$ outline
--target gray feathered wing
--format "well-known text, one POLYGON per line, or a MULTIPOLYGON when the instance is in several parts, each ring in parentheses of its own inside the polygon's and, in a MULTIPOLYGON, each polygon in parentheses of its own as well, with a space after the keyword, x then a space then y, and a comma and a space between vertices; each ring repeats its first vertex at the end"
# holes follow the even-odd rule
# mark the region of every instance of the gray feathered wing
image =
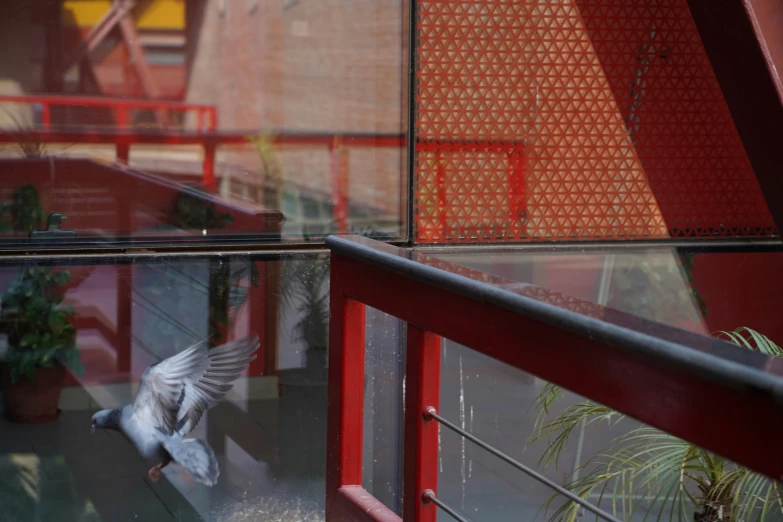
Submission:
POLYGON ((142 376, 133 406, 137 416, 150 422, 166 435, 178 434, 184 437, 195 427, 205 411, 215 405, 232 387, 234 382, 255 358, 259 343, 258 335, 254 335, 243 339, 231 342, 209 349, 205 341, 199 343, 148 368, 142 376))

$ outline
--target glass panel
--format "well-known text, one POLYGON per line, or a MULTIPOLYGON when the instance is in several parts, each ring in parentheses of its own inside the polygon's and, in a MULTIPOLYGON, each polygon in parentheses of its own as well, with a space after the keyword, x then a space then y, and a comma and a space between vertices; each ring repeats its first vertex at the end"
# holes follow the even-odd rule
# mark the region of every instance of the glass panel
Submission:
POLYGON ((706 335, 745 326, 757 329, 774 338, 783 338, 783 326, 766 310, 777 309, 779 292, 783 291, 783 285, 775 275, 783 263, 783 251, 727 251, 681 248, 631 248, 633 249, 545 252, 484 250, 480 252, 438 253, 437 258, 511 280, 531 284, 551 292, 549 303, 558 295, 594 303, 647 319, 683 328, 706 335))
POLYGON ((407 185, 406 121, 407 87, 407 1, 321 4, 295 1, 212 2, 204 0, 150 0, 126 9, 121 1, 70 0, 0 7, 4 52, 0 74, 0 189, 0 247, 46 248, 53 241, 77 245, 124 241, 171 244, 318 239, 327 233, 355 231, 383 232, 384 237, 404 238, 407 185), (60 214, 68 221, 51 225, 67 231, 29 239, 29 232, 45 230, 50 214, 60 214))
POLYGON ((707 54, 687 1, 661 0, 652 9, 648 0, 575 0, 553 4, 547 0, 449 2, 441 0, 416 1, 416 135, 414 240, 423 243, 470 243, 657 239, 771 235, 778 234, 733 117, 711 63, 730 59, 707 54))
MULTIPOLYGON (((776 493, 777 484, 645 424, 641 423, 446 339, 442 353, 440 413, 443 417, 516 460, 624 521, 664 520, 686 522, 704 517, 742 519, 782 520, 783 514, 776 493), (548 414, 543 410, 543 400, 548 398, 548 414), (702 481, 706 473, 711 473, 711 480, 702 481)), ((521 520, 601 520, 557 495, 553 490, 445 427, 441 426, 438 497, 471 520, 516 521, 521 520)), ((447 514, 439 512, 438 521, 452 520, 447 514)))
POLYGON ((404 349, 405 335, 405 323, 371 307, 366 307, 366 334, 363 459, 363 488, 398 515, 402 516, 402 476, 403 472, 402 453, 404 423, 403 418, 403 383, 405 371, 404 349))
MULTIPOLYGON (((137 520, 323 520, 326 423, 325 359, 328 307, 321 307, 327 286, 322 273, 328 265, 326 257, 287 257, 280 260, 242 256, 139 259, 129 265, 108 259, 96 264, 43 265, 34 263, 4 264, 0 272, 0 295, 2 299, 2 379, 3 413, 0 422, 0 501, 12 520, 92 521, 137 520), (138 390, 145 388, 143 373, 150 365, 184 351, 192 343, 206 339, 211 346, 255 335, 261 340, 257 356, 220 401, 207 410, 187 437, 204 440, 214 451, 220 475, 212 488, 198 482, 199 471, 176 463, 166 466, 158 483, 147 472, 166 455, 153 455, 146 460, 120 432, 101 427, 114 425, 108 420, 91 436, 92 417, 97 412, 130 404, 138 390), (32 381, 27 371, 37 367, 32 381)), ((175 393, 169 401, 185 401, 193 389, 186 388, 186 394, 175 393)))
MULTIPOLYGON (((452 342, 444 339, 441 358, 440 399, 440 414, 449 421, 527 465, 534 468, 541 455, 539 451, 526 451, 526 445, 535 423, 535 413, 529 407, 541 386, 540 382, 528 374, 452 342)), ((551 491, 454 432, 440 426, 440 441, 438 497, 473 520, 533 520, 544 501, 551 495, 551 491)), ((547 474, 558 482, 573 459, 564 456, 560 470, 547 474)), ((444 513, 438 513, 439 520, 445 521, 450 518, 444 513)))

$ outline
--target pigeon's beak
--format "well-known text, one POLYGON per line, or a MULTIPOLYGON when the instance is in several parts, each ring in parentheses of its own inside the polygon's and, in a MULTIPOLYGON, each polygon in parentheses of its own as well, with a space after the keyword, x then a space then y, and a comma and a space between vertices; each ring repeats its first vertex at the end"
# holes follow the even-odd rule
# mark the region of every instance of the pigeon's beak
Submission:
POLYGON ((94 423, 92 423, 91 428, 91 434, 94 434, 96 430, 96 424, 94 423))

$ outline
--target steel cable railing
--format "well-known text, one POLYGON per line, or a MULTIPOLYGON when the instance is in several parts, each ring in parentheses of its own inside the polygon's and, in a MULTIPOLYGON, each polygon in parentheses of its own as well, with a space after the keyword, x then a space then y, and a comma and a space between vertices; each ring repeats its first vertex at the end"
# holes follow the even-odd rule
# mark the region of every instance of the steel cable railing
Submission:
MULTIPOLYGON (((432 420, 447 428, 470 441, 536 480, 555 490, 559 494, 580 505, 600 517, 610 522, 621 522, 618 518, 588 502, 529 467, 523 464, 501 451, 485 442, 439 415, 433 407, 427 407, 423 414, 425 420, 432 420)), ((462 522, 467 521, 453 509, 438 499, 433 491, 427 489, 423 494, 423 499, 432 502, 456 519, 462 522)))

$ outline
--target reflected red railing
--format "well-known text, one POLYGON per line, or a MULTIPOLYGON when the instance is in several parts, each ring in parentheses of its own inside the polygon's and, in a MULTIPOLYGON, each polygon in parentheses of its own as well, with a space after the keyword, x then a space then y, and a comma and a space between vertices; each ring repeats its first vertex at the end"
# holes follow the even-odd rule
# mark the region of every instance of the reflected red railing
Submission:
MULTIPOLYGON (((132 115, 133 111, 139 111, 148 110, 165 116, 161 119, 161 127, 166 128, 171 127, 170 121, 166 116, 169 112, 196 113, 196 124, 195 128, 197 132, 214 132, 217 128, 217 111, 214 106, 199 104, 192 104, 163 100, 152 100, 78 96, 58 95, 0 95, 0 104, 40 105, 41 109, 41 128, 48 131, 54 126, 69 125, 65 122, 58 125, 53 125, 52 118, 52 108, 57 107, 86 108, 109 108, 114 117, 113 125, 118 128, 133 128, 132 115)), ((71 125, 84 125, 83 121, 71 125)))
POLYGON ((548 291, 544 300, 536 287, 515 283, 424 256, 409 261, 406 251, 363 238, 330 236, 326 241, 331 251, 329 381, 326 494, 326 518, 328 522, 401 521, 400 517, 363 488, 363 437, 366 305, 407 323, 403 460, 403 519, 407 522, 436 522, 438 495, 438 423, 431 413, 439 410, 441 338, 446 338, 513 367, 526 371, 722 456, 778 481, 783 474, 783 362, 778 358, 751 352, 727 343, 588 303, 573 303, 548 291))
MULTIPOLYGON (((216 132, 217 116, 214 107, 157 101, 55 96, 0 96, 0 103, 7 102, 31 104, 42 103, 49 107, 57 103, 109 107, 121 114, 134 109, 165 110, 195 110, 208 115, 209 125, 202 128, 203 120, 200 116, 196 131, 136 128, 130 127, 125 119, 117 119, 123 123, 115 128, 101 128, 72 126, 55 128, 48 122, 38 129, 0 130, 0 143, 11 143, 31 141, 66 144, 98 144, 115 145, 117 162, 128 163, 131 145, 195 145, 203 149, 202 185, 208 191, 217 192, 215 161, 218 146, 248 145, 251 138, 260 136, 258 131, 236 132, 216 132)), ((450 220, 456 214, 447 196, 450 192, 444 158, 449 154, 470 151, 487 154, 505 154, 508 159, 508 222, 517 222, 525 209, 524 153, 525 145, 523 141, 478 139, 474 140, 417 140, 416 151, 418 155, 429 154, 437 164, 435 184, 438 213, 435 217, 415 214, 420 229, 434 227, 442 237, 446 235, 450 220)), ((349 195, 350 176, 347 153, 350 148, 405 148, 408 140, 406 135, 394 133, 310 132, 279 131, 263 134, 276 146, 310 146, 328 149, 329 156, 333 216, 338 233, 348 233, 349 195)), ((421 195, 422 187, 416 187, 417 201, 421 195)))

